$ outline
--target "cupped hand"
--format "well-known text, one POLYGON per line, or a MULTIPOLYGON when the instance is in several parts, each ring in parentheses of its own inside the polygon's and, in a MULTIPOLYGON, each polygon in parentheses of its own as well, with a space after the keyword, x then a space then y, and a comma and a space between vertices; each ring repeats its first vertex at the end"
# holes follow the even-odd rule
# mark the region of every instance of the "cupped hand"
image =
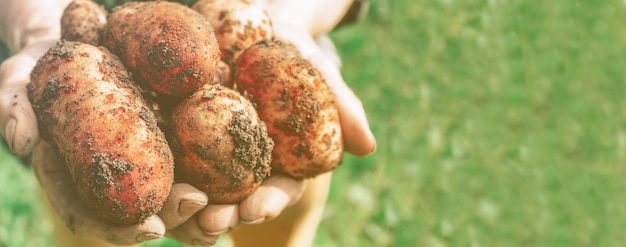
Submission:
POLYGON ((69 230, 79 237, 87 239, 101 240, 112 244, 125 245, 134 244, 164 236, 167 229, 172 229, 186 222, 197 212, 207 206, 207 198, 205 194, 186 184, 174 184, 170 194, 161 211, 156 215, 151 216, 141 223, 132 225, 119 225, 108 223, 97 216, 82 202, 77 193, 70 173, 66 164, 46 142, 42 141, 33 151, 32 168, 54 212, 62 219, 69 230))
MULTIPOLYGON (((117 244, 133 244, 167 235, 183 243, 197 245, 213 245, 220 234, 236 229, 240 224, 258 224, 275 218, 286 208, 299 200, 306 186, 306 180, 298 180, 282 175, 274 175, 266 179, 258 190, 245 200, 238 204, 218 205, 207 205, 206 195, 187 184, 175 184, 169 197, 160 213, 152 216, 140 224, 124 226, 112 225, 104 222, 91 213, 77 195, 67 167, 46 144, 42 143, 33 155, 33 168, 53 208, 75 234, 90 239, 98 239, 117 244)), ((275 34, 278 39, 294 44, 308 60, 321 71, 336 97, 336 105, 339 112, 345 148, 347 152, 360 156, 367 155, 375 151, 376 143, 369 127, 361 101, 354 94, 344 81, 337 65, 320 48, 305 30, 289 23, 275 20, 275 34)), ((25 87, 29 80, 29 75, 38 57, 55 43, 51 42, 25 49, 3 63, 0 69, 0 132, 7 142, 12 152, 18 155, 28 154, 39 142, 36 118, 28 101, 25 87)))
MULTIPOLYGON (((175 229, 169 230, 167 235, 187 244, 206 246, 215 244, 220 234, 230 232, 241 224, 259 224, 276 218, 288 207, 298 202, 306 187, 307 180, 299 180, 283 175, 275 174, 266 179, 256 192, 239 204, 215 205, 209 205, 198 213, 191 219, 175 229)), ((376 143, 368 124, 364 109, 361 102, 346 84, 341 75, 338 64, 322 50, 306 30, 290 23, 273 20, 276 37, 280 40, 291 43, 299 49, 303 56, 321 71, 336 98, 336 104, 338 108, 346 151, 358 156, 368 155, 375 151, 376 143)))
POLYGON ((149 240, 167 236, 185 244, 205 246, 214 244, 220 235, 235 229, 241 224, 256 224, 271 220, 278 216, 282 211, 299 200, 306 186, 306 180, 296 180, 285 175, 276 174, 268 177, 254 193, 238 204, 209 205, 205 194, 190 185, 181 183, 174 184, 169 196, 160 212, 147 218, 144 222, 133 225, 116 225, 108 223, 99 218, 79 198, 68 167, 47 142, 43 141, 34 149, 32 160, 32 168, 53 210, 71 231, 76 235, 85 239, 101 240, 109 243, 123 245, 134 244, 149 240))

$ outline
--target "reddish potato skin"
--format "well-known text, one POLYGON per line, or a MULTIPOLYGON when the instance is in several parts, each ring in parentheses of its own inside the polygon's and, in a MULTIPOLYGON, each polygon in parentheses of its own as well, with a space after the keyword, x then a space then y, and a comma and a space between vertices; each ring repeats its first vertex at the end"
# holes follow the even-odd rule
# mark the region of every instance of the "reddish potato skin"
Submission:
POLYGON ((70 41, 77 41, 98 46, 101 42, 102 34, 106 25, 106 21, 108 12, 104 7, 90 0, 73 0, 65 9, 61 19, 61 38, 70 41))
POLYGON ((217 70, 217 63, 220 59, 220 53, 213 29, 209 22, 198 13, 186 6, 178 3, 162 1, 154 2, 131 2, 114 8, 109 16, 103 39, 103 45, 120 57, 130 71, 141 81, 160 93, 171 95, 187 95, 192 93, 208 82, 213 80, 217 70))
POLYGON ((173 155, 163 134, 157 126, 157 120, 148 107, 136 85, 117 57, 104 48, 77 42, 61 41, 39 59, 31 74, 31 83, 27 86, 29 99, 37 116, 41 135, 66 162, 73 177, 79 197, 99 216, 115 224, 132 224, 139 223, 152 214, 159 212, 170 191, 173 181, 173 155))
POLYGON ((258 43, 245 51, 240 57, 235 67, 234 77, 235 87, 249 97, 256 106, 259 116, 267 125, 269 134, 275 143, 272 158, 272 165, 273 171, 280 171, 288 174, 296 178, 310 178, 335 169, 342 161, 343 145, 339 120, 337 110, 334 105, 334 97, 318 70, 313 67, 308 60, 304 59, 296 48, 278 41, 268 41, 258 43))
POLYGON ((261 7, 247 0, 200 0, 191 7, 196 11, 203 15, 211 24, 215 30, 215 35, 219 44, 223 60, 229 64, 233 64, 245 49, 260 41, 273 38, 274 34, 272 22, 268 13, 261 7))
POLYGON ((236 91, 219 85, 207 85, 179 104, 172 115, 172 127, 176 136, 174 151, 176 158, 176 169, 177 177, 206 193, 211 204, 225 204, 236 203, 244 199, 256 190, 270 170, 271 152, 274 142, 269 138, 265 124, 260 120, 254 108, 250 102, 236 91))

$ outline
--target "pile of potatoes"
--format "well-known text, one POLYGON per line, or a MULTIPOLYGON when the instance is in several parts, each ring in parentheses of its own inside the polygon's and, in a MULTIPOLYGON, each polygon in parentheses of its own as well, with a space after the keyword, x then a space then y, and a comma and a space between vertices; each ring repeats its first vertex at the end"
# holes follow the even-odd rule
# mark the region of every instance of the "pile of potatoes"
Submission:
POLYGON ((89 0, 74 0, 66 9, 62 18, 61 40, 39 60, 32 72, 28 93, 39 122, 42 136, 66 161, 80 197, 100 217, 117 224, 134 224, 161 210, 174 182, 186 182, 205 192, 213 204, 237 203, 253 193, 270 173, 283 173, 298 179, 310 178, 334 169, 341 163, 343 150, 339 120, 333 96, 320 73, 293 46, 274 39, 272 23, 266 11, 246 1, 201 0, 191 6, 165 1, 131 2, 108 11, 89 0))

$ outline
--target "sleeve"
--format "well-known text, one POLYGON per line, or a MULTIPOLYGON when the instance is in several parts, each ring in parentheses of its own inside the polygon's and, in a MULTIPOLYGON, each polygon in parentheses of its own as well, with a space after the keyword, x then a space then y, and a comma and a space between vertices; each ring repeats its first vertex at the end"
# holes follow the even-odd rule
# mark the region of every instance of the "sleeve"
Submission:
POLYGON ((365 17, 369 9, 370 1, 371 0, 355 0, 350 7, 344 16, 335 28, 340 27, 357 21, 365 17))

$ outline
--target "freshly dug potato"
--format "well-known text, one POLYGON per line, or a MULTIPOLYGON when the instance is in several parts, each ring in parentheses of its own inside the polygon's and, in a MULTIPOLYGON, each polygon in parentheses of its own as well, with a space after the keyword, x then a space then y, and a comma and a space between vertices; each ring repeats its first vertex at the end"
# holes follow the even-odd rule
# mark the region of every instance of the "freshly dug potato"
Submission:
POLYGON ((220 204, 237 203, 245 198, 257 189, 270 170, 271 153, 274 143, 268 136, 266 126, 259 118, 252 104, 236 91, 219 85, 207 85, 179 104, 172 115, 172 127, 175 133, 174 152, 176 159, 176 168, 177 178, 181 178, 206 193, 211 203, 220 204))
POLYGON ((104 48, 78 42, 61 41, 39 59, 31 74, 31 83, 27 86, 29 99, 37 116, 42 137, 64 158, 73 177, 79 197, 100 217, 117 224, 131 224, 140 222, 150 215, 159 212, 170 191, 173 181, 173 155, 163 134, 157 126, 155 115, 150 111, 137 86, 116 56, 104 48))
POLYGON ((236 87, 251 99, 255 105, 261 119, 267 124, 270 137, 274 140, 275 146, 273 150, 272 165, 273 170, 282 171, 296 178, 310 178, 329 171, 338 166, 342 160, 343 146, 340 125, 337 110, 334 105, 334 96, 318 70, 307 60, 303 58, 296 48, 278 41, 268 41, 258 43, 245 51, 240 57, 235 67, 234 78, 236 87))
POLYGON ((109 16, 103 39, 103 45, 118 55, 125 64, 130 72, 139 77, 141 82, 147 84, 156 91, 166 94, 177 95, 189 95, 211 80, 217 70, 217 63, 220 59, 220 53, 213 29, 209 22, 197 12, 186 6, 178 3, 162 1, 154 2, 131 2, 114 8, 109 16))
POLYGON ((262 7, 247 0, 200 0, 191 7, 203 15, 214 27, 217 40, 219 44, 223 60, 232 65, 242 52, 253 44, 266 39, 272 39, 274 35, 271 19, 268 14, 262 7))
POLYGON ((106 25, 108 12, 104 7, 90 0, 73 0, 65 9, 61 19, 61 38, 70 41, 77 41, 94 45, 100 45, 103 31, 106 25))

